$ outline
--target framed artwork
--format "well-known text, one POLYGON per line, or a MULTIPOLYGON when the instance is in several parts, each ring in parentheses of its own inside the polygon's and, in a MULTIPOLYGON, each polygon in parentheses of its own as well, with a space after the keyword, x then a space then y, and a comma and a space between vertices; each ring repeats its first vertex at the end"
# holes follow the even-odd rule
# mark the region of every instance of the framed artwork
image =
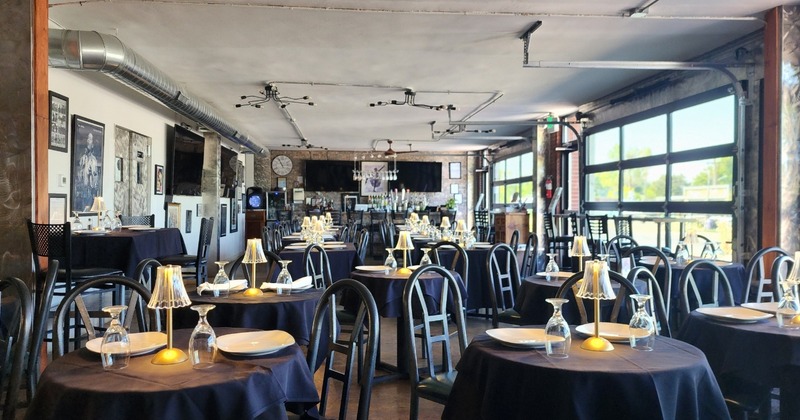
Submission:
POLYGON ((72 179, 71 188, 71 211, 86 212, 91 208, 94 197, 99 197, 103 195, 103 168, 104 134, 105 128, 103 124, 78 115, 73 115, 71 170, 72 179))
POLYGON ((347 212, 354 211, 357 203, 358 205, 358 196, 351 195, 345 194, 341 194, 342 206, 342 211, 347 212))
POLYGON ((164 191, 164 167, 161 165, 155 165, 154 186, 154 195, 163 195, 164 191))
POLYGON ((229 204, 221 204, 220 209, 220 229, 219 227, 220 236, 222 237, 226 236, 227 232, 228 205, 229 204))
POLYGON ((48 223, 53 224, 64 224, 67 220, 67 194, 50 193, 49 196, 49 219, 48 223))
POLYGON ((362 162, 361 167, 364 178, 360 185, 361 195, 370 195, 383 194, 388 191, 388 180, 384 179, 381 179, 380 172, 387 170, 388 162, 362 162))
POLYGON ((57 93, 49 91, 49 117, 50 121, 49 138, 49 149, 66 153, 68 150, 67 146, 68 138, 69 103, 68 98, 57 93))
POLYGON ((238 219, 239 215, 237 199, 233 198, 231 201, 230 224, 230 232, 233 233, 238 231, 238 219))
POLYGON ((449 165, 449 178, 452 179, 460 179, 461 177, 461 163, 459 162, 450 162, 449 165))
POLYGON ((187 233, 191 233, 192 229, 192 210, 186 210, 185 225, 185 232, 187 233))
POLYGON ((278 177, 277 180, 277 187, 281 189, 285 190, 287 186, 287 178, 285 177, 278 177))
POLYGON ((166 205, 166 228, 180 228, 181 203, 167 202, 166 205))

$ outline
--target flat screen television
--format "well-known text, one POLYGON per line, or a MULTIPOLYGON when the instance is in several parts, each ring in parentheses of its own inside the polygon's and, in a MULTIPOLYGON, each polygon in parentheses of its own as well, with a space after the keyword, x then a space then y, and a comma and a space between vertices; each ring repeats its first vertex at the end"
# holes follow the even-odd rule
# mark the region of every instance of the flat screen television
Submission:
POLYGON ((413 192, 441 192, 442 188, 442 162, 422 162, 396 161, 398 172, 396 181, 390 181, 389 186, 390 189, 408 189, 413 192))
POLYGON ((201 187, 204 153, 204 140, 202 136, 180 126, 168 127, 167 140, 166 194, 171 195, 201 196, 201 187))
POLYGON ((221 146, 220 171, 221 197, 234 198, 236 189, 238 185, 238 178, 237 167, 239 162, 238 159, 238 153, 235 151, 221 146))
POLYGON ((359 183, 353 180, 353 161, 319 160, 308 160, 305 164, 305 191, 312 191, 343 192, 356 192, 359 188, 359 183))

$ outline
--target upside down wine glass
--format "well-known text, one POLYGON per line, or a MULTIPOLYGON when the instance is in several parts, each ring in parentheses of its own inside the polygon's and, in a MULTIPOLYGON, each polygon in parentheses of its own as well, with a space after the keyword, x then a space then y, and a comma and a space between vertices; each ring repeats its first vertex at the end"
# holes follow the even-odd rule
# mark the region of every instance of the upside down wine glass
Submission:
POLYGON ((198 323, 194 329, 190 338, 189 345, 189 358, 194 369, 204 369, 213 366, 217 351, 216 335, 213 329, 207 321, 207 315, 209 311, 215 308, 214 304, 192 305, 191 309, 198 312, 199 316, 198 323))
POLYGON ((432 264, 431 257, 430 259, 429 252, 432 250, 429 248, 422 248, 423 254, 419 263, 420 266, 428 265, 432 264))
POLYGON ((561 314, 561 309, 563 304, 568 302, 568 299, 558 298, 549 298, 545 301, 553 305, 554 313, 547 323, 545 329, 545 344, 547 356, 554 358, 567 358, 571 342, 571 334, 569 325, 561 314))
POLYGON ((398 264, 393 254, 393 248, 385 248, 388 254, 387 257, 384 262, 384 265, 388 271, 394 271, 398 268, 398 264))
POLYGON ((214 297, 228 297, 230 292, 230 280, 225 271, 225 265, 229 262, 225 261, 218 261, 214 262, 218 265, 218 270, 216 275, 213 281, 213 293, 214 297))
POLYGON ((291 295, 291 287, 293 279, 291 275, 288 271, 288 264, 292 262, 291 260, 280 260, 279 263, 281 264, 282 268, 277 278, 276 282, 277 284, 276 293, 280 295, 291 295))
POLYGON ((798 302, 798 296, 795 295, 795 284, 787 278, 779 283, 783 293, 783 295, 779 302, 777 311, 776 312, 777 323, 780 328, 791 329, 796 329, 800 328, 800 302, 798 302))
POLYGON ((629 324, 629 340, 632 349, 643 351, 652 351, 655 342, 656 330, 655 322, 652 316, 646 312, 646 303, 652 296, 645 294, 634 294, 629 297, 635 302, 637 309, 629 324))
POLYGON ((548 253, 549 260, 545 268, 545 272, 546 280, 550 281, 552 276, 559 272, 560 269, 555 260, 557 254, 553 253, 548 253))
POLYGON ((128 307, 124 305, 114 305, 101 308, 104 312, 108 312, 111 317, 111 322, 103 337, 101 345, 101 352, 102 364, 105 370, 115 370, 122 369, 128 366, 130 359, 130 340, 126 329, 121 325, 119 321, 121 314, 128 307))

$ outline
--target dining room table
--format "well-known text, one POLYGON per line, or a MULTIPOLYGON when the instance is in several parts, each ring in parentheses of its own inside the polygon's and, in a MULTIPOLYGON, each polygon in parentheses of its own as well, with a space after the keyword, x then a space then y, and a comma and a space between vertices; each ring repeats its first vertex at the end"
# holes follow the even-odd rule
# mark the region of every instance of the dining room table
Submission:
POLYGON ((187 253, 186 247, 180 229, 172 228, 131 227, 116 231, 82 231, 72 234, 71 244, 72 248, 72 268, 91 267, 104 267, 122 269, 127 277, 132 277, 139 262, 147 258, 156 258, 187 253))
POLYGON ((729 415, 719 386, 703 352, 689 344, 677 340, 658 336, 651 352, 634 350, 626 343, 615 343, 612 352, 597 352, 580 349, 581 339, 572 328, 572 342, 566 359, 548 358, 541 342, 518 346, 510 342, 502 343, 485 334, 477 335, 466 349, 457 365, 457 376, 441 418, 462 420, 496 418, 512 419, 728 419, 729 415))
MULTIPOLYGON (((800 392, 800 330, 794 329, 779 328, 774 317, 754 321, 735 317, 718 317, 706 315, 694 310, 681 327, 676 337, 704 351, 711 368, 718 377, 739 377, 772 388, 780 388, 780 419, 800 419, 800 401, 797 397, 800 392)), ((777 302, 749 304, 750 308, 757 307, 767 315, 777 308, 777 302)))
MULTIPOLYGON (((296 343, 267 354, 231 354, 219 351, 213 365, 206 369, 194 369, 189 361, 170 365, 154 365, 150 353, 132 356, 128 366, 119 370, 104 370, 99 355, 86 348, 81 348, 51 362, 42 374, 35 396, 26 412, 26 418, 31 420, 109 418, 125 420, 172 418, 210 419, 231 418, 265 419, 286 418, 287 410, 315 417, 319 396, 302 350, 296 343)), ((192 329, 179 329, 174 331, 174 347, 187 348, 192 329)), ((218 342, 224 335, 254 330, 230 328, 215 328, 218 342)))
MULTIPOLYGON (((334 281, 339 279, 348 278, 355 266, 364 265, 357 253, 355 247, 352 243, 336 242, 329 241, 322 245, 328 255, 331 271, 331 276, 334 281)), ((292 261, 287 268, 293 279, 297 279, 306 275, 303 260, 304 252, 307 245, 300 243, 285 246, 279 253, 280 259, 292 261)), ((314 251, 310 256, 317 266, 319 261, 318 252, 314 251)), ((273 276, 277 277, 278 269, 273 276)))

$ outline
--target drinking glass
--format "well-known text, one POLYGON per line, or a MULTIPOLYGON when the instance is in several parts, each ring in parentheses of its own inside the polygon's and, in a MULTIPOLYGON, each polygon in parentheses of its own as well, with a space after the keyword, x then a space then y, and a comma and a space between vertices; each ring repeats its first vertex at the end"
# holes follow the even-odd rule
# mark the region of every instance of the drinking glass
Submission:
POLYGON ((112 225, 111 227, 113 231, 121 231, 122 227, 121 217, 120 219, 121 213, 116 211, 114 219, 112 221, 112 225))
POLYGON ((386 267, 388 271, 393 271, 397 269, 398 268, 398 264, 393 254, 394 249, 392 248, 386 248, 388 255, 384 262, 384 266, 386 267))
POLYGON ((280 295, 291 295, 291 287, 293 280, 291 275, 288 271, 288 264, 292 262, 291 260, 280 260, 279 263, 281 264, 282 268, 278 276, 276 281, 277 285, 276 293, 280 295))
POLYGON ((552 316, 548 321, 545 328, 545 342, 546 352, 549 357, 558 358, 567 358, 571 342, 571 335, 570 328, 568 324, 561 314, 561 309, 563 304, 568 302, 568 299, 558 298, 549 298, 545 300, 554 307, 554 312, 552 316))
POLYGON ((106 212, 106 213, 102 220, 102 230, 109 231, 113 230, 113 221, 110 215, 110 211, 108 212, 106 212))
POLYGON ((80 220, 80 218, 77 212, 73 212, 73 218, 71 221, 71 228, 73 231, 84 230, 84 226, 80 220))
POLYGON ((230 288, 230 280, 225 271, 225 265, 229 262, 225 261, 217 261, 218 269, 217 273, 213 281, 213 295, 216 297, 225 297, 229 296, 230 288))
POLYGON ((429 253, 431 249, 429 248, 422 248, 423 254, 423 255, 419 263, 419 265, 423 266, 424 265, 428 265, 432 264, 432 262, 430 258, 429 253))
POLYGON ((189 343, 189 358, 194 369, 204 369, 213 366, 217 350, 216 336, 214 330, 207 321, 207 315, 209 311, 215 308, 214 304, 192 305, 191 309, 198 312, 199 316, 198 322, 191 335, 189 343))
POLYGON ((794 283, 789 281, 784 280, 779 283, 783 291, 783 295, 779 302, 776 314, 778 326, 781 328, 790 329, 796 329, 800 328, 800 302, 798 302, 798 298, 795 294, 794 283))
POLYGON ((629 337, 631 348, 642 351, 652 351, 655 342, 656 330, 655 322, 652 316, 646 312, 646 303, 652 296, 645 294, 634 294, 630 296, 635 303, 637 310, 631 319, 629 326, 629 337))
POLYGON ((551 280, 551 276, 559 272, 560 269, 556 262, 556 255, 558 254, 552 253, 548 253, 549 260, 545 268, 545 272, 546 280, 549 281, 551 280))
POLYGON ((121 325, 119 321, 121 314, 128 307, 123 305, 115 305, 102 308, 104 312, 108 312, 112 318, 109 326, 105 332, 101 345, 101 358, 104 369, 109 370, 115 370, 122 369, 128 366, 130 359, 130 340, 126 329, 121 325))

